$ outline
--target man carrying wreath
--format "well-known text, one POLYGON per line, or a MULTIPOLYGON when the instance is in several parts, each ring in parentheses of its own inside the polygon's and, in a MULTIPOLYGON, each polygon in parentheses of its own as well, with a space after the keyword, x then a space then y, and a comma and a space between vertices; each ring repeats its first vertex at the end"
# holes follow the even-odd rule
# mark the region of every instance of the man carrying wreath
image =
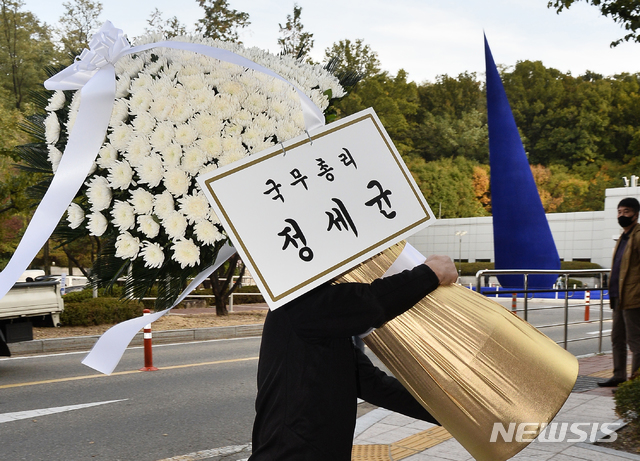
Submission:
POLYGON ((350 461, 358 397, 378 406, 432 423, 439 424, 397 380, 375 367, 362 351, 353 345, 352 336, 361 335, 403 313, 440 285, 449 285, 457 280, 457 272, 451 259, 445 256, 430 256, 425 263, 395 275, 375 280, 372 284, 354 283, 334 284, 326 283, 267 314, 264 327, 258 369, 258 389, 251 461, 274 460, 350 461))

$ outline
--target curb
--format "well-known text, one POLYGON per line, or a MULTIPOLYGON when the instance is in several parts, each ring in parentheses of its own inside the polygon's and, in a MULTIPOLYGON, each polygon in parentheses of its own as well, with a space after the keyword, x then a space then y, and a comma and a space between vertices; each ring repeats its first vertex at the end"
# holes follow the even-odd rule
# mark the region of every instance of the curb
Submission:
MULTIPOLYGON (((165 344, 186 342, 262 336, 263 324, 254 324, 250 325, 243 325, 219 327, 156 331, 153 332, 153 344, 165 344)), ((45 339, 39 339, 28 341, 12 343, 9 346, 12 356, 45 353, 85 351, 90 350, 100 337, 100 335, 88 336, 45 339)), ((143 332, 138 332, 128 347, 143 346, 143 332)))

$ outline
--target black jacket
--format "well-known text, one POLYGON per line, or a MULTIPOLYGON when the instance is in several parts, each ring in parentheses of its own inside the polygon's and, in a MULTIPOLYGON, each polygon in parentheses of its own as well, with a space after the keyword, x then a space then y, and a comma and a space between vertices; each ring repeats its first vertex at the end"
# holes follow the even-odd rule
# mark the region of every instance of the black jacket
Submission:
POLYGON ((268 313, 264 327, 258 369, 258 393, 256 401, 256 417, 253 430, 253 453, 249 461, 343 461, 350 461, 356 416, 357 396, 373 404, 423 420, 438 423, 395 378, 389 376, 374 366, 360 350, 354 347, 351 338, 379 326, 410 308, 439 285, 437 277, 427 266, 421 265, 411 270, 367 284, 325 284, 279 308, 268 313))

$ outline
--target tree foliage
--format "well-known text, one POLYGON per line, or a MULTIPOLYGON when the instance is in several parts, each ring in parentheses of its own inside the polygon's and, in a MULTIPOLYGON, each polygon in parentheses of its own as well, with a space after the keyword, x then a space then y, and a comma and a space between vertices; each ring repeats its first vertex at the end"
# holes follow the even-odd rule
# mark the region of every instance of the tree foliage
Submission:
POLYGON ((148 27, 145 28, 145 33, 150 34, 156 34, 160 35, 165 39, 169 39, 181 35, 185 35, 187 32, 186 25, 182 24, 176 16, 166 20, 162 16, 162 12, 156 7, 147 20, 148 27))
POLYGON ((361 81, 363 81, 381 72, 380 63, 377 53, 371 49, 369 45, 364 43, 364 39, 357 39, 353 42, 347 38, 334 43, 330 48, 325 48, 325 62, 328 62, 334 58, 338 60, 335 70, 335 75, 344 75, 348 73, 353 73, 359 76, 361 81))
POLYGON ((230 8, 228 0, 197 0, 199 5, 204 9, 204 16, 196 22, 196 30, 206 37, 218 40, 236 42, 240 43, 238 33, 238 29, 244 28, 250 25, 249 14, 230 8))
MULTIPOLYGON (((640 42, 640 32, 637 30, 640 29, 640 6, 637 0, 583 0, 589 4, 598 7, 603 15, 610 17, 616 22, 622 25, 629 33, 620 39, 616 40, 611 43, 612 48, 623 42, 630 41, 640 42)), ((552 0, 548 2, 548 8, 555 8, 558 13, 571 7, 577 0, 552 0)))
POLYGON ((64 55, 76 56, 80 54, 82 50, 89 47, 89 42, 94 33, 98 30, 101 25, 99 17, 102 12, 103 6, 100 1, 84 0, 73 0, 73 2, 63 2, 65 11, 59 19, 59 25, 58 32, 63 49, 64 55))
POLYGON ((301 58, 307 55, 314 45, 313 33, 305 32, 301 19, 302 8, 296 4, 294 4, 292 15, 287 15, 287 21, 284 26, 279 23, 279 31, 282 36, 277 40, 283 54, 289 54, 301 58))
POLYGON ((0 86, 7 91, 7 98, 16 109, 22 110, 28 92, 40 87, 46 76, 44 69, 54 55, 54 48, 51 38, 51 32, 49 26, 40 22, 31 12, 27 12, 20 10, 24 5, 23 0, 0 0, 0 38, 1 42, 0 51, 0 86))

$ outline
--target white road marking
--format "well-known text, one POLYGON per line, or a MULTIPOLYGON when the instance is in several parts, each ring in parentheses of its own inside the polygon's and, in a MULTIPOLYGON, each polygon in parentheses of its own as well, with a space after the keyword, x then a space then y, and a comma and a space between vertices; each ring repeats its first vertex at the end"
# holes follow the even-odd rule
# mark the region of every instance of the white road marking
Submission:
POLYGON ((74 405, 33 410, 18 412, 0 414, 0 423, 4 423, 9 422, 26 419, 30 419, 52 414, 76 410, 101 405, 123 401, 129 399, 119 399, 121 400, 116 400, 74 405))
MULTIPOLYGON (((177 456, 160 460, 158 461, 194 461, 206 459, 217 456, 227 456, 233 454, 240 453, 244 451, 249 452, 251 451, 251 443, 248 444, 223 447, 207 450, 200 451, 184 455, 177 456)), ((247 461, 247 459, 237 460, 240 461, 247 461)))
MULTIPOLYGON (((592 335, 598 335, 601 333, 598 331, 591 331, 593 332, 588 332, 585 334, 592 335)), ((611 329, 603 329, 602 333, 604 334, 612 332, 611 331, 611 329)))

